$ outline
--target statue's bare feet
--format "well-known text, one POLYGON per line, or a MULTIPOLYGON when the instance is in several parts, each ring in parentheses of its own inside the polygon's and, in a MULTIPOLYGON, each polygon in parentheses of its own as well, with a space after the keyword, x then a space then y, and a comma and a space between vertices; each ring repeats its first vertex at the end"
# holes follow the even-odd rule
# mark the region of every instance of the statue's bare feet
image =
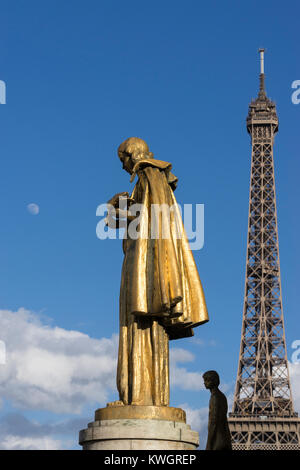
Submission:
POLYGON ((118 406, 124 406, 124 403, 120 400, 115 400, 117 401, 109 402, 107 403, 107 407, 118 406))

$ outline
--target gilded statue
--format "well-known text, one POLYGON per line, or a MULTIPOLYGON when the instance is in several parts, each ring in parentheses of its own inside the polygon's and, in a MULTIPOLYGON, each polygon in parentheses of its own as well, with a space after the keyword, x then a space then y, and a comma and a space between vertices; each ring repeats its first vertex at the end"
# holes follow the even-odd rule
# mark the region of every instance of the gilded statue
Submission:
POLYGON ((122 270, 119 303, 119 320, 120 324, 117 375, 117 386, 120 399, 112 405, 144 405, 165 406, 169 405, 169 340, 193 336, 193 328, 208 322, 208 314, 202 286, 192 252, 190 248, 174 193, 178 180, 171 171, 172 167, 171 163, 155 159, 144 140, 136 137, 131 137, 123 142, 117 150, 124 169, 131 175, 131 183, 137 176, 137 181, 131 195, 127 192, 117 193, 108 203, 107 225, 113 228, 120 228, 125 220, 126 229, 135 223, 138 235, 128 233, 123 239, 124 260, 122 270), (152 207, 159 208, 170 208, 168 219, 161 211, 153 211, 152 207), (138 215, 132 209, 137 204, 143 208, 138 215), (155 224, 154 237, 152 229, 155 224))

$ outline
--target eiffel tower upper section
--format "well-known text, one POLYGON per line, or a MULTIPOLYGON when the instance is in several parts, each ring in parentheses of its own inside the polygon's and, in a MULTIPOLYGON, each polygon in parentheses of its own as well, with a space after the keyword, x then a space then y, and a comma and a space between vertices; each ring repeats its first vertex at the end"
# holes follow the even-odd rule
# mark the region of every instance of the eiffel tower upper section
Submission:
POLYGON ((266 93, 265 86, 264 59, 264 49, 260 49, 261 61, 261 72, 259 77, 260 83, 258 97, 254 100, 251 101, 247 118, 247 130, 251 135, 252 143, 261 143, 267 139, 273 146, 273 139, 275 134, 278 130, 278 118, 275 103, 268 98, 266 93))

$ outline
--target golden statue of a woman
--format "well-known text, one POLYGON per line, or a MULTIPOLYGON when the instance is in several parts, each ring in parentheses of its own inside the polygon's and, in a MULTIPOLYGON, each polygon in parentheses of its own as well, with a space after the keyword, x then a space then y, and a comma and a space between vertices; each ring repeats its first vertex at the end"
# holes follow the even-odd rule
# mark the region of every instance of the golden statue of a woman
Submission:
POLYGON ((130 197, 127 192, 117 194, 109 201, 107 223, 111 227, 116 228, 125 217, 127 229, 132 223, 137 222, 138 236, 132 235, 129 230, 123 240, 124 257, 120 293, 120 329, 117 376, 117 384, 120 400, 114 405, 152 405, 156 406, 169 405, 169 340, 192 336, 193 328, 208 321, 208 315, 203 290, 194 259, 184 230, 180 212, 174 195, 177 179, 171 172, 171 164, 154 158, 145 141, 132 136, 118 147, 118 154, 125 170, 132 175, 131 182, 137 176, 138 180, 130 197), (141 205, 142 209, 138 218, 132 210, 135 204, 141 205), (121 209, 120 200, 127 202, 127 209, 121 209), (161 208, 170 208, 168 219, 161 208))

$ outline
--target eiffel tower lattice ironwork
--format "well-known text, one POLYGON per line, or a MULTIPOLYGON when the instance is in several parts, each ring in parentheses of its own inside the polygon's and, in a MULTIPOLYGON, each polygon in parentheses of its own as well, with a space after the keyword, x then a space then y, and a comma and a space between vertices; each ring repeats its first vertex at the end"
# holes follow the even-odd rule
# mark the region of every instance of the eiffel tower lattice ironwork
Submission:
POLYGON ((244 304, 240 353, 233 408, 228 420, 232 438, 233 449, 240 450, 275 449, 280 450, 300 450, 300 420, 294 410, 288 369, 282 303, 275 189, 273 154, 274 137, 278 130, 278 119, 275 103, 268 98, 265 91, 264 50, 260 48, 260 87, 258 97, 250 103, 247 119, 247 129, 251 136, 252 144, 252 152, 246 272, 244 304))

